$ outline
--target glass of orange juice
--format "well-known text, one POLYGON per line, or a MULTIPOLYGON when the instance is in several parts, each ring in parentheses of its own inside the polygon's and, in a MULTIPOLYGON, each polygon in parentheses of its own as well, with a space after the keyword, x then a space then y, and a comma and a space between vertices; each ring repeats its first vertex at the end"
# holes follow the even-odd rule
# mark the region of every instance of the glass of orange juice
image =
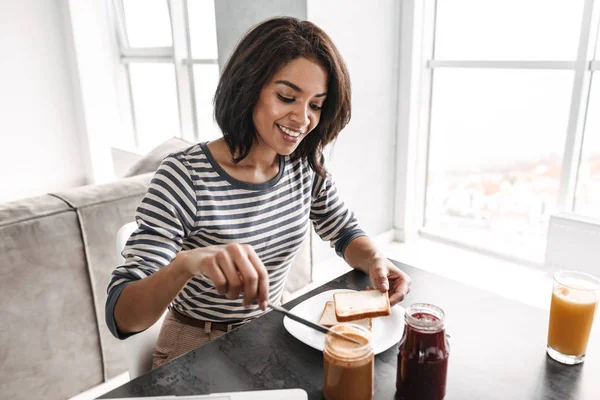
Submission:
POLYGON ((588 341, 600 295, 600 279, 586 273, 574 271, 561 271, 554 274, 554 279, 549 321, 547 351, 549 356, 559 362, 571 365, 580 363, 584 361, 588 341))

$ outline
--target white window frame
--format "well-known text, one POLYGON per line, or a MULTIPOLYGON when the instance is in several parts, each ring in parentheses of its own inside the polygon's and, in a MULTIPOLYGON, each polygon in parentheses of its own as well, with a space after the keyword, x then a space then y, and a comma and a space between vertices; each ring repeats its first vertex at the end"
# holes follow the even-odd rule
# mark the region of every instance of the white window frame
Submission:
POLYGON ((86 183, 101 183, 113 181, 115 177, 110 141, 107 132, 111 132, 118 136, 127 134, 126 124, 123 120, 124 114, 117 82, 121 80, 118 71, 118 51, 114 36, 112 8, 107 2, 111 0, 84 2, 73 0, 60 1, 60 8, 65 29, 65 42, 75 100, 73 111, 77 122, 81 144, 81 156, 85 163, 86 183))
POLYGON ((401 19, 399 97, 397 128, 397 164, 396 169, 394 227, 396 240, 405 241, 421 236, 442 241, 453 245, 506 259, 539 267, 544 263, 540 258, 524 259, 452 239, 424 228, 427 163, 429 140, 430 111, 433 71, 437 68, 501 68, 524 69, 553 69, 574 71, 571 105, 564 150, 557 212, 573 212, 577 175, 581 157, 582 143, 592 72, 600 70, 600 61, 594 59, 594 50, 600 53, 600 49, 594 49, 600 27, 600 0, 596 0, 596 6, 594 10, 594 0, 584 0, 580 38, 576 61, 571 62, 555 61, 446 61, 433 59, 436 0, 403 0, 401 8, 401 19))
MULTIPOLYGON (((174 65, 177 92, 180 132, 180 137, 191 142, 197 142, 201 139, 198 130, 198 126, 196 106, 196 96, 194 84, 194 74, 193 65, 198 64, 218 64, 218 58, 193 58, 191 53, 190 30, 187 0, 165 0, 168 6, 172 37, 172 46, 164 47, 133 48, 129 46, 125 24, 123 0, 112 0, 112 5, 115 12, 119 52, 125 78, 121 85, 121 95, 128 99, 127 113, 130 119, 129 124, 134 134, 135 149, 124 149, 138 151, 139 142, 139 133, 136 128, 133 99, 130 82, 129 64, 134 62, 155 63, 169 63, 174 65)), ((116 142, 113 147, 122 147, 116 142)))

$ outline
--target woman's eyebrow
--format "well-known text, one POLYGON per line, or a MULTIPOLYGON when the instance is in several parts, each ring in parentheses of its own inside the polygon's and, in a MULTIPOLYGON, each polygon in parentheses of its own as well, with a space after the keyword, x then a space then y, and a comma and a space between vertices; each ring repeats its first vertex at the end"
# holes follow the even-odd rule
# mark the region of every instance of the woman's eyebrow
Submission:
MULTIPOLYGON (((286 80, 278 80, 274 82, 277 84, 281 84, 285 85, 289 87, 295 91, 301 93, 304 91, 299 87, 291 82, 290 82, 286 80)), ((323 97, 327 95, 326 91, 325 93, 318 94, 313 97, 323 97)))

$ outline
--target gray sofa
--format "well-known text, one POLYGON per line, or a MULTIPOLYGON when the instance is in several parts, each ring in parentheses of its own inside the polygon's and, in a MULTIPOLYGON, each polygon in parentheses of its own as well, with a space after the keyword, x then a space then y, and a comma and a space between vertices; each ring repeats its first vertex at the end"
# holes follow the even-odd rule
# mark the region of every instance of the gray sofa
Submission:
POLYGON ((122 225, 133 220, 135 208, 143 196, 153 174, 145 174, 102 185, 92 185, 0 205, 0 356, 0 397, 14 399, 49 398, 55 399, 71 397, 127 370, 121 343, 110 334, 104 322, 104 305, 108 281, 115 263, 115 234, 122 225))
MULTIPOLYGON (((93 387, 127 370, 123 343, 114 338, 107 329, 104 316, 104 306, 108 281, 115 264, 115 234, 122 225, 133 220, 136 207, 143 196, 152 177, 151 173, 123 179, 107 184, 86 186, 0 205, 0 342, 0 398, 21 399, 42 398, 55 399, 68 398, 93 387)), ((306 242, 300 256, 296 258, 286 289, 289 293, 310 282, 310 251, 306 242)))

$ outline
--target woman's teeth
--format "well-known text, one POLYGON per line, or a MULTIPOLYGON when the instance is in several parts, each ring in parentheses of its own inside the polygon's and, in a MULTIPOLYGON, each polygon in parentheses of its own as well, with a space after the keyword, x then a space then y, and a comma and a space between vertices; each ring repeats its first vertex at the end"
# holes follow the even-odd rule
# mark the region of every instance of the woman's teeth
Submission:
POLYGON ((280 125, 277 126, 285 133, 290 136, 295 137, 295 138, 300 136, 303 133, 301 132, 300 132, 292 130, 280 125))

